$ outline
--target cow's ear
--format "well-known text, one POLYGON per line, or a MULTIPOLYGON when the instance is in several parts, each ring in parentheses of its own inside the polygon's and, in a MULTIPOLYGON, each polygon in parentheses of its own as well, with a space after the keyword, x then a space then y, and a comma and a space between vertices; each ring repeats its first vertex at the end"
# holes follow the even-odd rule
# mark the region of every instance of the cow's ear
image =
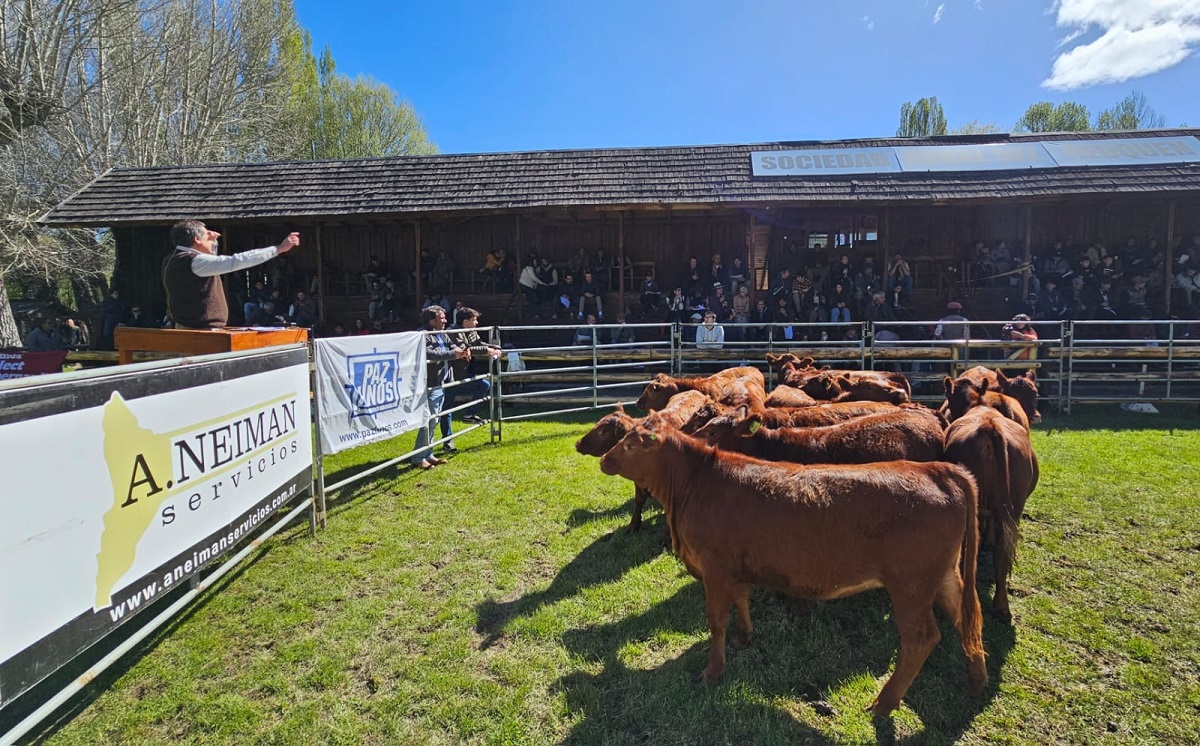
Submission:
POLYGON ((739 420, 746 419, 749 415, 748 406, 742 405, 737 408, 734 413, 739 420))
POLYGON ((850 384, 851 380, 850 376, 844 373, 837 376, 835 380, 841 383, 850 384))
POLYGON ((810 357, 806 357, 799 360, 798 363, 799 367, 812 367, 815 361, 810 357))
POLYGON ((1024 377, 1030 381, 1036 383, 1036 369, 1030 368, 1025 372, 1024 377))
POLYGON ((954 381, 951 377, 947 375, 943 379, 945 394, 948 399, 953 395, 955 387, 954 381))
POLYGON ((985 395, 988 390, 988 386, 986 382, 979 382, 972 385, 972 389, 981 397, 985 395))
POLYGON ((1003 387, 1009 385, 1009 380, 1002 370, 998 369, 995 371, 998 383, 1003 387))
POLYGON ((615 408, 615 412, 623 415, 626 414, 622 403, 618 402, 615 408))

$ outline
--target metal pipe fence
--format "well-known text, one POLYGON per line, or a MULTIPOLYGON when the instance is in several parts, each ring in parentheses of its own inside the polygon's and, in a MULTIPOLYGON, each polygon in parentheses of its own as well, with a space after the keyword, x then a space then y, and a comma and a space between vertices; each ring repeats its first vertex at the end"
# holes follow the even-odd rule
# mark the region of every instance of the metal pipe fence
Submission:
MULTIPOLYGON (((1194 323, 1174 321, 1029 321, 1026 326, 1036 332, 1036 339, 1021 340, 1006 338, 1013 322, 1004 319, 947 323, 941 337, 932 334, 938 321, 837 322, 724 325, 725 341, 718 346, 696 343, 697 324, 594 325, 584 333, 585 343, 532 346, 512 349, 521 360, 520 369, 499 371, 492 388, 497 422, 578 412, 630 403, 654 374, 705 375, 733 365, 752 365, 763 370, 769 390, 775 386, 774 370, 766 363, 766 355, 788 352, 834 368, 902 372, 913 384, 915 400, 933 404, 944 399, 944 376, 954 377, 978 364, 1016 376, 1034 369, 1043 403, 1069 414, 1073 402, 1200 402, 1200 335, 1192 336, 1194 323), (653 336, 646 342, 604 343, 622 328, 653 336)), ((496 338, 502 341, 512 332, 573 335, 580 327, 497 327, 496 338)))

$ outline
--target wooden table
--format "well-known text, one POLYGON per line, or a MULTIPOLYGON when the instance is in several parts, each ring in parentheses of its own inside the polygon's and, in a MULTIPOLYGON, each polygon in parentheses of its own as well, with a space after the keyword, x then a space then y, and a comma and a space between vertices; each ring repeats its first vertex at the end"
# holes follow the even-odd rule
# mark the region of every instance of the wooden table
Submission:
POLYGON ((134 352, 171 352, 189 355, 210 354, 304 342, 309 341, 307 328, 290 327, 267 330, 229 327, 231 328, 206 330, 154 329, 120 326, 115 329, 115 341, 119 352, 118 361, 121 365, 132 363, 134 352))

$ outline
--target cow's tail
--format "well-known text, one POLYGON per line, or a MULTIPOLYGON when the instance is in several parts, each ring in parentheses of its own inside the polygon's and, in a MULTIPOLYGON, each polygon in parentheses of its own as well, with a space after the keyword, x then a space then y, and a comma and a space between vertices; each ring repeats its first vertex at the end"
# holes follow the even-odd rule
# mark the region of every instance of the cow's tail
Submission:
POLYGON ((999 471, 997 475, 1001 488, 998 504, 989 505, 993 518, 998 524, 997 546, 992 550, 997 552, 1004 551, 1011 562, 1015 561, 1018 525, 1018 516, 1014 515, 1016 500, 1013 492, 1011 468, 1012 461, 1008 442, 999 428, 994 425, 991 428, 991 435, 996 455, 996 466, 999 471))
POLYGON ((982 639, 982 614, 976 582, 979 543, 978 520, 978 492, 974 479, 961 468, 958 472, 966 509, 966 521, 963 540, 962 569, 961 623, 960 632, 964 654, 967 660, 968 682, 972 693, 978 695, 982 692, 987 682, 985 655, 982 639))

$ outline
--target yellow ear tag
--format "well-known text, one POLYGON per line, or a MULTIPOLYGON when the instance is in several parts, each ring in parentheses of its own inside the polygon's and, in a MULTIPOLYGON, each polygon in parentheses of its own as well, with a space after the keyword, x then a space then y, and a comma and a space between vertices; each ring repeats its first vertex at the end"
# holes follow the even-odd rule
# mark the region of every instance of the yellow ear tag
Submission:
POLYGON ((761 422, 756 420, 757 421, 752 422, 749 428, 749 432, 752 434, 756 433, 761 427, 761 422))

